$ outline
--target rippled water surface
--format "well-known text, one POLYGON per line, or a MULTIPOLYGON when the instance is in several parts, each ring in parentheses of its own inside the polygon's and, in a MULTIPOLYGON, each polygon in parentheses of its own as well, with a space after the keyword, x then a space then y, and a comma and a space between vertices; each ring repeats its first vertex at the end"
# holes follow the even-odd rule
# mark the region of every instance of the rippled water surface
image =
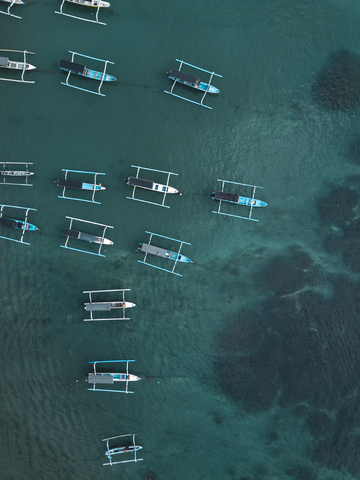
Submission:
MULTIPOLYGON (((28 219, 42 230, 25 233, 31 247, 1 240, 0 272, 2 333, 0 343, 2 371, 0 421, 1 478, 5 480, 126 479, 337 480, 360 478, 360 442, 359 373, 360 173, 360 8, 356 0, 286 2, 275 1, 121 2, 113 0, 109 11, 100 13, 106 27, 55 15, 58 3, 35 0, 15 9, 23 20, 0 16, 0 48, 36 52, 29 60, 38 70, 25 74, 35 85, 0 82, 1 161, 33 161, 33 188, 0 186, 0 203, 37 208, 28 219), (222 93, 205 97, 211 111, 162 93, 172 86, 164 72, 176 67, 176 57, 224 76, 212 80, 222 93), (107 71, 119 80, 103 86, 104 98, 61 86, 66 77, 58 68, 60 58, 70 59, 69 49, 114 62, 107 71), (218 187, 217 178, 262 186, 255 195, 269 205, 252 213, 259 223, 216 215, 209 194, 218 187), (131 192, 124 179, 136 173, 131 164, 175 172, 171 184, 184 194, 167 198, 170 210, 126 199, 131 192), (135 359, 130 371, 143 377, 130 395, 88 392, 84 380, 93 360, 135 359), (181 250, 196 263, 176 266, 181 278, 140 264, 136 244, 147 240, 146 230, 192 243, 181 250), (128 299, 138 305, 129 322, 84 322, 84 290, 129 288, 128 299), (60 230, 69 226, 66 215, 115 226, 106 232, 116 245, 104 248, 105 259, 59 248, 65 242, 60 230), (97 195, 101 205, 59 200, 60 190, 54 183, 63 168, 107 172, 101 180, 108 190, 97 195), (137 432, 144 461, 104 468, 104 437, 137 432)), ((246 216, 243 208, 224 204, 222 211, 246 216)), ((199 101, 197 94, 177 85, 177 93, 199 101)), ((74 77, 74 84, 92 88, 92 82, 74 77)), ((66 11, 82 15, 82 8, 65 4, 66 11)), ((251 196, 251 190, 231 188, 231 192, 251 196)), ((138 192, 141 198, 159 201, 152 194, 138 192)), ((176 250, 176 243, 161 241, 159 245, 176 250)), ((13 234, 0 226, 0 236, 13 234)), ((13 210, 11 218, 22 218, 13 210)))

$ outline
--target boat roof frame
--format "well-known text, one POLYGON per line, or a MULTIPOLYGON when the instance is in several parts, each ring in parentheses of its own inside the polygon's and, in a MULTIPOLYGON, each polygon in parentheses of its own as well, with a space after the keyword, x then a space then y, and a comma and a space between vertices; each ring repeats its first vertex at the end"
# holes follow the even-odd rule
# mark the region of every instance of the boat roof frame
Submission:
POLYGON ((72 54, 71 61, 71 62, 75 63, 74 61, 75 55, 90 59, 104 63, 104 69, 102 74, 102 78, 99 86, 97 92, 92 90, 86 89, 70 84, 69 83, 70 76, 72 72, 70 69, 67 75, 66 80, 66 81, 60 83, 63 85, 83 91, 97 95, 105 97, 106 95, 101 93, 101 88, 103 84, 107 66, 109 64, 114 64, 115 63, 107 60, 100 59, 71 51, 67 51, 72 54))
MULTIPOLYGON (((25 183, 18 183, 6 181, 7 178, 6 175, 3 175, 3 182, 0 182, 0 184, 5 185, 26 186, 33 186, 33 184, 29 184, 28 182, 28 178, 29 174, 27 175, 24 175, 25 179, 25 183)), ((1 160, 0 165, 3 165, 3 172, 5 172, 6 165, 25 165, 26 167, 24 171, 28 172, 29 173, 28 168, 29 165, 33 165, 33 163, 29 162, 2 162, 1 160)))
POLYGON ((207 85, 206 91, 204 93, 200 102, 197 102, 186 97, 181 96, 174 93, 173 92, 175 85, 176 84, 178 80, 175 79, 171 88, 170 91, 164 90, 165 93, 172 95, 176 97, 201 106, 209 109, 213 108, 203 103, 206 95, 208 92, 213 76, 216 76, 220 78, 223 78, 223 76, 218 74, 213 71, 213 72, 209 71, 188 63, 182 60, 176 59, 177 62, 180 62, 179 71, 181 71, 182 64, 183 65, 187 65, 200 71, 211 74, 210 75, 210 79, 207 85))
POLYGON ((1 239, 5 239, 11 241, 24 244, 26 245, 30 245, 30 243, 26 242, 23 241, 24 235, 26 230, 25 225, 27 222, 28 215, 29 211, 37 211, 37 210, 33 208, 17 206, 0 204, 0 218, 4 217, 3 216, 3 211, 4 207, 15 208, 25 210, 25 213, 24 226, 21 230, 21 235, 20 240, 14 239, 9 237, 1 236, 0 237, 1 239))
POLYGON ((72 224, 74 220, 89 224, 92 224, 104 227, 102 237, 102 242, 99 247, 98 252, 98 253, 88 251, 67 246, 70 236, 65 236, 67 237, 65 243, 65 245, 60 245, 61 248, 64 248, 89 254, 102 257, 106 257, 106 256, 100 253, 102 248, 106 230, 108 228, 113 228, 115 227, 95 222, 83 220, 83 219, 76 218, 74 217, 67 216, 64 218, 70 219, 69 231, 70 229, 71 231, 72 224))
POLYGON ((77 16, 68 14, 63 12, 63 8, 65 1, 66 0, 62 0, 59 11, 54 11, 54 13, 62 15, 68 17, 84 21, 101 25, 106 25, 106 23, 102 22, 100 22, 98 16, 99 18, 100 2, 98 5, 96 12, 96 20, 93 20, 82 17, 77 16))
MULTIPOLYGON (((129 381, 127 379, 126 383, 126 387, 125 390, 110 389, 96 388, 96 383, 94 383, 92 388, 88 388, 87 390, 92 391, 98 391, 114 393, 121 393, 130 394, 135 392, 128 390, 128 385, 129 381)), ((109 361, 89 361, 88 363, 93 365, 94 370, 94 374, 96 374, 96 364, 103 363, 126 363, 126 373, 128 376, 128 370, 130 361, 131 362, 135 362, 135 360, 111 360, 109 361)))
MULTIPOLYGON (((107 452, 105 452, 105 454, 108 458, 109 459, 109 463, 104 463, 103 466, 110 465, 114 465, 124 463, 136 462, 141 461, 144 459, 142 458, 137 458, 136 451, 135 436, 138 434, 126 434, 117 436, 113 437, 109 437, 102 440, 107 442, 107 452), (131 436, 133 440, 133 444, 134 450, 133 452, 125 452, 128 453, 132 453, 134 454, 134 458, 133 460, 129 460, 114 462, 112 462, 112 457, 110 453, 109 454, 110 450, 109 441, 118 438, 125 437, 129 437, 127 436, 131 436)), ((118 452, 116 453, 111 454, 113 455, 122 453, 126 453, 124 452, 118 452)))
POLYGON ((69 172, 74 173, 89 174, 94 175, 94 179, 93 183, 94 187, 91 200, 84 199, 73 197, 66 197, 65 194, 66 188, 70 188, 65 186, 63 188, 63 192, 61 196, 57 197, 63 199, 68 199, 72 200, 85 202, 97 204, 101 204, 101 202, 98 202, 94 200, 95 195, 96 191, 96 177, 99 175, 106 175, 106 173, 96 172, 86 171, 82 171, 66 169, 62 169, 63 172, 65 172, 64 180, 67 180, 67 177, 69 172))
MULTIPOLYGON (((177 264, 178 260, 178 258, 175 260, 174 265, 172 269, 165 269, 147 262, 146 261, 148 253, 146 252, 144 256, 144 260, 137 260, 138 262, 169 273, 182 277, 183 275, 180 274, 174 271, 177 264)), ((180 243, 180 246, 178 251, 177 254, 179 257, 183 244, 187 245, 191 245, 190 243, 165 236, 154 233, 152 232, 146 231, 144 232, 150 235, 149 242, 147 243, 151 244, 152 237, 154 236, 171 240, 180 243)))
MULTIPOLYGON (((247 217, 236 215, 221 212, 221 208, 222 200, 219 200, 219 204, 218 209, 217 211, 213 211, 212 213, 228 216, 258 222, 259 220, 251 217, 253 208, 253 205, 250 206, 249 216, 247 217)), ((252 198, 254 201, 256 188, 262 188, 264 187, 254 185, 241 183, 232 181, 228 181, 220 179, 217 179, 217 181, 222 182, 221 192, 225 191, 224 190, 224 187, 226 183, 244 186, 251 187, 253 187, 252 198)), ((245 206, 246 208, 246 205, 242 205, 245 206)))
MULTIPOLYGON (((95 293, 101 293, 118 292, 122 292, 123 294, 123 302, 125 305, 125 292, 127 291, 131 291, 131 289, 112 289, 110 290, 103 290, 87 291, 83 291, 84 294, 89 294, 89 303, 98 303, 92 301, 92 294, 95 293)), ((114 318, 115 317, 109 318, 93 318, 93 311, 90 310, 90 317, 89 319, 85 319, 82 321, 105 321, 126 320, 130 320, 130 318, 125 316, 126 312, 125 313, 126 308, 124 306, 123 308, 123 315, 122 317, 114 318)), ((111 303, 111 301, 107 302, 103 302, 106 303, 111 303)))
MULTIPOLYGON (((156 172, 167 174, 167 181, 165 186, 167 187, 169 186, 170 176, 174 175, 178 176, 178 174, 176 173, 165 171, 134 165, 131 165, 131 167, 137 168, 136 178, 138 178, 141 169, 156 172)), ((162 207, 169 208, 170 208, 170 206, 165 204, 165 201, 167 193, 168 192, 164 192, 162 203, 157 203, 144 200, 137 198, 135 198, 135 194, 136 186, 133 186, 133 190, 132 195, 131 197, 125 197, 128 199, 134 200, 162 207)), ((157 182, 152 182, 155 183, 157 182)))
MULTIPOLYGON (((13 6, 15 3, 15 1, 13 0, 9 6, 8 7, 6 12, 1 10, 0 9, 0 14, 2 14, 13 17, 13 18, 22 19, 22 17, 15 15, 10 12, 10 10, 13 6)), ((26 3, 25 1, 24 4, 26 3)))
POLYGON ((23 53, 24 54, 24 58, 23 62, 24 66, 22 70, 21 78, 20 80, 16 79, 4 78, 0 78, 1 81, 9 81, 13 82, 22 83, 34 84, 36 82, 34 81, 30 81, 24 80, 24 76, 26 69, 26 54, 32 54, 36 55, 36 53, 24 50, 18 51, 20 50, 12 50, 0 49, 0 51, 11 52, 23 53))

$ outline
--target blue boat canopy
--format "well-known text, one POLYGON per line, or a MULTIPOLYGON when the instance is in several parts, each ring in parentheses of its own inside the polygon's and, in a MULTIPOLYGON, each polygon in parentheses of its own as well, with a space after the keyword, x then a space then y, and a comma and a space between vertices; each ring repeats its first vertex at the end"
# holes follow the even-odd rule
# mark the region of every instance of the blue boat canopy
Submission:
POLYGON ((212 197, 216 200, 219 200, 231 202, 238 203, 239 197, 239 195, 222 192, 215 192, 214 197, 212 197))
POLYGON ((192 75, 173 69, 172 69, 168 75, 173 78, 177 80, 183 81, 188 83, 193 84, 196 86, 200 85, 201 79, 192 75))
POLYGON ((60 62, 59 68, 68 71, 77 72, 75 73, 83 74, 84 71, 86 67, 83 65, 65 60, 61 59, 60 62))

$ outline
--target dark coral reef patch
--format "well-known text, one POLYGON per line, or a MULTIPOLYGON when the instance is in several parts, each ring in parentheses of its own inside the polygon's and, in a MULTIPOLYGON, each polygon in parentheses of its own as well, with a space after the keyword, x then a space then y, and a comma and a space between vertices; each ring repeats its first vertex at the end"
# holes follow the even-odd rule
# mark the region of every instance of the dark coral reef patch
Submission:
POLYGON ((345 49, 341 49, 331 54, 323 70, 320 74, 312 88, 312 95, 315 101, 323 108, 330 111, 349 110, 357 108, 360 104, 360 56, 345 49))
POLYGON ((343 228, 347 226, 349 222, 353 221, 355 217, 355 212, 354 210, 357 205, 359 198, 359 196, 356 190, 352 188, 344 186, 333 188, 328 194, 318 199, 317 205, 320 221, 323 225, 339 227, 343 228))

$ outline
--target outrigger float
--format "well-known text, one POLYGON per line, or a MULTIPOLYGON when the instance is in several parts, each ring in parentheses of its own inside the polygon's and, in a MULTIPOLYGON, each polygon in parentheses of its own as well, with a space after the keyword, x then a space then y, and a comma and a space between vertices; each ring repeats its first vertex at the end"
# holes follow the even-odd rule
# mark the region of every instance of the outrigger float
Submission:
POLYGON ((60 59, 59 69, 69 73, 68 74, 65 82, 61 82, 61 84, 67 86, 90 93, 102 96, 106 96, 101 93, 101 89, 103 82, 116 81, 115 77, 106 73, 106 69, 108 64, 115 64, 112 62, 92 57, 75 52, 71 51, 68 52, 72 54, 71 61, 60 59), (100 81, 100 84, 97 91, 90 90, 79 87, 69 84, 69 81, 71 73, 87 78, 95 80, 100 81), (75 55, 104 63, 104 68, 103 72, 101 72, 89 69, 83 64, 79 64, 74 62, 75 55))
POLYGON ((105 173, 84 171, 71 170, 67 169, 62 169, 63 172, 65 172, 65 179, 59 179, 55 182, 58 186, 64 188, 61 196, 57 197, 67 199, 93 203, 98 204, 102 203, 94 200, 96 191, 106 190, 106 188, 99 183, 99 184, 96 183, 98 175, 105 175, 105 173), (66 188, 78 189, 79 190, 92 191, 92 196, 91 200, 73 197, 69 197, 65 196, 66 188), (74 173, 94 175, 93 183, 87 183, 87 182, 68 180, 68 172, 74 173))
POLYGON ((116 360, 112 361, 91 361, 88 363, 93 364, 93 372, 88 374, 86 381, 94 387, 87 389, 93 391, 98 391, 116 393, 126 393, 124 394, 135 393, 128 389, 128 383, 141 380, 141 378, 128 372, 129 362, 135 362, 135 360, 116 360), (99 373, 96 369, 96 365, 102 363, 126 363, 126 373, 99 373), (125 390, 111 389, 96 388, 96 384, 109 384, 113 385, 115 382, 126 382, 125 390))
POLYGON ((0 184, 5 185, 30 186, 34 186, 28 182, 28 178, 35 174, 29 171, 28 167, 34 163, 26 162, 0 162, 0 165, 2 165, 2 169, 0 171, 0 176, 3 180, 3 182, 0 181, 0 184), (8 170, 9 166, 11 169, 13 165, 25 166, 25 169, 15 170, 8 170), (25 180, 21 183, 16 183, 8 180, 13 179, 11 178, 16 178, 16 180, 25 180))
POLYGON ((106 441, 107 449, 105 453, 110 463, 103 463, 104 466, 108 465, 112 466, 113 465, 124 463, 135 462, 142 461, 142 458, 137 458, 137 452, 141 450, 144 447, 136 445, 135 438, 136 434, 124 434, 126 435, 121 435, 113 437, 103 439, 103 441, 106 441), (110 448, 109 444, 110 440, 114 440, 120 438, 128 437, 132 437, 132 444, 120 447, 110 448), (118 454, 133 454, 134 458, 116 462, 112 461, 112 457, 118 454))
POLYGON ((4 2, 10 4, 8 7, 6 12, 0 10, 0 14, 4 14, 18 19, 21 19, 22 17, 12 14, 10 10, 13 6, 14 5, 23 5, 26 3, 21 0, 1 0, 4 2))
POLYGON ((128 177, 127 184, 133 188, 132 196, 125 198, 168 208, 171 206, 165 205, 165 199, 167 194, 177 194, 182 195, 178 190, 170 186, 169 185, 170 175, 179 175, 175 173, 159 170, 133 165, 130 166, 138 169, 135 177, 132 176, 128 177), (162 193, 163 195, 162 203, 158 203, 152 202, 137 198, 135 198, 135 191, 137 187, 140 188, 157 192, 162 193), (165 184, 156 183, 152 181, 139 178, 140 171, 141 169, 149 171, 167 174, 167 180, 165 184))
POLYGON ((211 198, 219 201, 219 206, 217 211, 213 211, 213 213, 239 218, 247 220, 260 221, 251 217, 253 208, 256 207, 264 207, 268 205, 265 202, 255 199, 255 192, 257 188, 264 188, 259 186, 258 186, 223 180, 217 179, 217 181, 222 182, 222 186, 221 191, 214 192, 211 194, 211 198), (248 207, 250 207, 250 209, 248 217, 240 216, 221 212, 222 202, 232 203, 248 207), (224 192, 224 187, 226 183, 249 187, 253 187, 253 192, 251 197, 244 197, 237 194, 227 193, 224 192))
POLYGON ((105 233, 107 228, 115 228, 111 226, 98 223, 72 217, 66 216, 67 219, 70 219, 70 224, 68 229, 62 229, 63 235, 67 237, 64 245, 60 245, 60 247, 89 254, 105 257, 106 256, 100 253, 103 245, 112 245, 115 243, 105 237, 105 233), (103 227, 103 233, 101 237, 95 235, 82 232, 76 230, 72 230, 72 225, 74 220, 85 223, 89 224, 96 225, 103 227), (68 246, 69 238, 86 241, 92 243, 99 244, 99 248, 97 253, 89 251, 74 248, 68 246))
POLYGON ((125 292, 131 289, 114 289, 112 290, 107 290, 85 291, 82 293, 89 294, 89 303, 84 303, 84 309, 90 314, 90 318, 84 319, 84 321, 102 321, 125 320, 131 320, 128 317, 127 319, 125 309, 130 308, 137 307, 136 304, 129 302, 125 301, 125 292), (108 301, 93 301, 92 294, 105 293, 111 293, 113 292, 122 292, 122 300, 108 301), (108 312, 114 309, 122 309, 123 315, 122 317, 98 318, 93 318, 93 312, 108 312))
POLYGON ((98 16, 99 18, 99 12, 100 8, 106 8, 110 7, 110 3, 106 1, 100 0, 66 0, 70 3, 77 5, 83 6, 85 7, 96 8, 96 20, 92 20, 87 18, 77 16, 68 14, 63 12, 63 8, 65 1, 63 0, 60 7, 60 11, 55 11, 55 13, 79 20, 86 21, 92 23, 96 23, 100 25, 106 25, 106 23, 100 22, 98 16))
POLYGON ((28 245, 31 244, 23 241, 25 232, 28 231, 33 231, 40 230, 36 226, 32 224, 27 222, 29 211, 37 211, 36 209, 24 207, 9 205, 0 205, 0 226, 9 227, 15 229, 21 230, 21 235, 20 240, 15 239, 10 237, 0 236, 0 238, 28 245), (3 216, 3 211, 5 207, 8 208, 13 208, 25 210, 25 216, 24 220, 17 220, 9 218, 3 216))
POLYGON ((149 243, 139 243, 137 247, 139 251, 145 253, 144 260, 137 262, 174 274, 179 276, 183 276, 175 271, 175 268, 178 262, 187 263, 193 263, 189 258, 181 254, 180 254, 183 244, 190 245, 192 244, 183 241, 160 235, 150 232, 146 231, 145 233, 150 234, 149 243), (163 238, 174 241, 180 243, 180 246, 177 253, 151 244, 152 236, 163 238), (154 255, 163 258, 174 261, 174 265, 171 270, 162 268, 160 267, 146 262, 147 256, 149 254, 154 255))
POLYGON ((207 93, 220 93, 219 89, 218 89, 210 84, 214 75, 220 78, 224 78, 222 76, 213 72, 208 71, 193 65, 185 62, 181 60, 176 59, 177 62, 181 62, 178 70, 174 69, 167 73, 168 77, 169 78, 174 81, 174 82, 170 91, 164 91, 169 94, 187 101, 207 108, 212 110, 212 107, 205 105, 203 102, 207 93), (202 92, 204 92, 200 102, 197 102, 182 96, 173 93, 173 90, 177 82, 187 86, 191 87, 202 92), (202 82, 201 78, 191 75, 186 73, 181 70, 182 65, 186 65, 198 70, 205 72, 210 74, 210 79, 208 83, 202 82))
POLYGON ((35 83, 35 81, 28 81, 24 80, 24 76, 25 72, 36 69, 36 67, 26 62, 26 54, 36 54, 33 52, 29 52, 25 50, 24 51, 14 50, 10 50, 0 49, 0 52, 12 52, 23 53, 24 57, 23 62, 10 60, 8 57, 0 57, 0 68, 12 70, 22 71, 21 79, 0 78, 0 80, 5 81, 9 81, 21 83, 35 83))

